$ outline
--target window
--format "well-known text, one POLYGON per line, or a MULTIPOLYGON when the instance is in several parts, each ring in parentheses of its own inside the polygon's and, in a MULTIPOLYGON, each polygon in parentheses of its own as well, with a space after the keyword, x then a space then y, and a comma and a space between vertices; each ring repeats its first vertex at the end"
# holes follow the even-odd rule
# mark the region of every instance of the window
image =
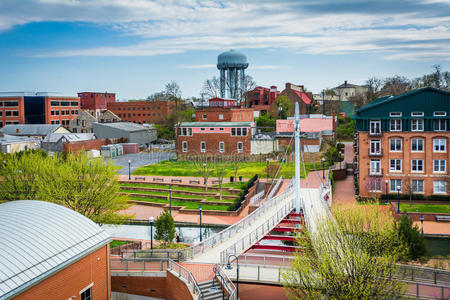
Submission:
POLYGON ((237 128, 237 136, 241 136, 242 135, 242 131, 241 128, 237 128))
POLYGON ((413 117, 423 117, 424 116, 424 112, 412 112, 411 115, 413 117))
POLYGON ((223 141, 222 141, 220 142, 219 143, 219 152, 223 153, 225 150, 225 145, 223 141))
POLYGON ((243 128, 242 130, 242 134, 243 136, 247 136, 247 128, 243 128))
POLYGON ((224 128, 219 128, 219 131, 224 131, 224 128))
POLYGON ((0 116, 2 116, 3 115, 3 111, 0 111, 0 116))
POLYGON ((202 128, 199 130, 204 131, 205 131, 205 128, 202 128))
POLYGON ((61 112, 61 115, 65 115, 65 111, 63 109, 61 112))
POLYGON ((434 193, 446 193, 446 181, 435 181, 433 182, 434 186, 434 193))
POLYGON ((78 102, 74 101, 72 101, 71 104, 71 106, 78 106, 78 102))
POLYGON ((82 127, 86 127, 86 120, 82 120, 82 127))
POLYGON ((80 124, 79 120, 80 121, 78 118, 76 121, 76 125, 79 126, 80 124))
POLYGON ((373 154, 381 154, 381 141, 379 140, 371 140, 370 143, 370 153, 373 154))
POLYGON ((223 120, 223 114, 219 114, 219 120, 223 120))
POLYGON ((59 101, 51 101, 51 106, 59 106, 59 101))
POLYGON ((75 133, 77 133, 77 128, 72 128, 72 132, 75 133))
POLYGON ((211 126, 210 131, 214 131, 214 128, 212 127, 211 126))
POLYGON ((377 134, 375 135, 381 134, 381 121, 379 120, 375 120, 377 121, 370 121, 370 134, 377 134))
POLYGON ((391 159, 390 162, 390 171, 392 171, 396 172, 401 171, 401 159, 391 159))
POLYGON ((201 141, 200 146, 201 153, 202 152, 206 152, 206 142, 205 141, 201 141))
POLYGON ((379 191, 383 190, 381 188, 381 178, 375 178, 371 177, 370 179, 369 186, 369 190, 373 192, 379 191))
POLYGON ((412 119, 411 122, 411 130, 414 131, 421 131, 425 130, 423 128, 424 120, 422 119, 412 119))
POLYGON ((237 142, 237 149, 238 153, 242 153, 243 151, 243 143, 241 142, 237 142))
POLYGON ((188 135, 191 136, 192 136, 192 128, 188 128, 188 135))
POLYGON ((424 191, 424 181, 422 180, 412 180, 412 187, 413 193, 423 193, 424 191))
POLYGON ((447 112, 443 111, 435 111, 433 114, 433 116, 447 116, 447 112))
POLYGON ((402 120, 400 119, 393 119, 391 120, 390 121, 390 131, 401 131, 402 129, 402 120))
POLYGON ((433 139, 433 152, 445 152, 446 150, 446 139, 433 139))
POLYGON ((61 101, 61 106, 70 106, 70 102, 68 101, 61 101))
POLYGON ((17 107, 18 105, 18 101, 5 101, 4 104, 6 107, 17 107))
POLYGON ((446 170, 446 160, 433 160, 433 172, 445 172, 446 170))
POLYGON ((231 136, 235 136, 236 134, 236 128, 231 128, 231 136))
POLYGON ((205 114, 203 114, 202 117, 203 120, 206 120, 207 119, 207 115, 205 114))
POLYGON ((381 164, 380 160, 371 160, 370 163, 370 174, 373 175, 380 175, 381 173, 381 164))
POLYGON ((402 113, 400 112, 390 112, 390 117, 402 117, 402 113))
POLYGON ((400 139, 390 139, 390 151, 393 152, 401 152, 402 150, 402 140, 400 139))
POLYGON ((437 119, 433 120, 433 127, 434 131, 446 131, 446 122, 448 122, 444 119, 437 119))
POLYGON ((183 136, 187 136, 187 128, 182 128, 182 134, 183 136))
POLYGON ((88 288, 82 292, 81 291, 80 296, 81 300, 91 300, 92 298, 92 287, 90 287, 88 288))
POLYGON ((423 139, 412 139, 411 142, 411 151, 414 152, 423 152, 423 139))
POLYGON ((390 182, 390 192, 398 192, 397 189, 397 187, 400 187, 400 193, 402 189, 402 180, 400 179, 391 179, 390 182))
POLYGON ((411 161, 411 171, 414 172, 423 172, 423 160, 421 159, 414 159, 412 160, 411 161))
POLYGON ((183 152, 187 152, 188 150, 188 142, 187 141, 183 141, 182 144, 182 150, 183 152))

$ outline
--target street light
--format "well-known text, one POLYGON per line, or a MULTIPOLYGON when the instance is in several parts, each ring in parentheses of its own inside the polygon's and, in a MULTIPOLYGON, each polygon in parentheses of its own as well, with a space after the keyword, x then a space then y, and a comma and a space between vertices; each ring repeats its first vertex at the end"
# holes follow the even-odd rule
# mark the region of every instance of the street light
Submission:
POLYGON ((398 203, 397 208, 398 206, 397 213, 400 213, 400 194, 401 186, 399 185, 397 186, 398 198, 398 203))
MULTIPOLYGON (((219 274, 215 271, 215 276, 217 277, 218 275, 221 279, 222 285, 222 300, 226 299, 225 298, 225 293, 224 278, 219 274)), ((209 288, 210 293, 214 293, 218 291, 218 288, 216 287, 214 282, 215 282, 214 278, 213 277, 212 284, 212 285, 210 289, 209 288)), ((219 280, 218 283, 219 285, 219 280)))
POLYGON ((388 180, 385 180, 385 188, 386 186, 385 191, 385 203, 387 206, 388 202, 388 180))
POLYGON ((325 162, 325 158, 322 158, 322 162, 323 172, 323 179, 325 179, 325 165, 324 167, 325 162))
POLYGON ((421 227, 421 234, 423 235, 424 234, 424 230, 423 225, 424 218, 423 214, 420 215, 421 227))
POLYGON ((129 174, 128 179, 131 180, 131 160, 128 160, 129 171, 128 174, 128 176, 129 174))
POLYGON ((236 295, 238 300, 239 298, 239 261, 237 256, 232 254, 233 255, 229 255, 228 258, 227 266, 225 268, 229 270, 233 269, 231 264, 230 259, 232 256, 235 257, 235 258, 237 262, 237 270, 236 275, 237 281, 236 288, 236 295))
POLYGON ((267 177, 267 181, 269 178, 269 167, 268 169, 269 165, 269 158, 266 158, 266 163, 267 177))
POLYGON ((150 230, 151 246, 151 254, 152 256, 153 248, 153 229, 154 217, 150 217, 149 220, 150 226, 150 230))
POLYGON ((171 216, 171 209, 172 211, 171 202, 171 198, 172 188, 170 184, 169 189, 169 211, 171 216))
POLYGON ((203 163, 203 167, 204 179, 204 184, 206 187, 207 182, 206 181, 206 163, 203 163))
POLYGON ((199 230, 200 228, 200 243, 202 240, 202 205, 199 206, 200 223, 199 230))

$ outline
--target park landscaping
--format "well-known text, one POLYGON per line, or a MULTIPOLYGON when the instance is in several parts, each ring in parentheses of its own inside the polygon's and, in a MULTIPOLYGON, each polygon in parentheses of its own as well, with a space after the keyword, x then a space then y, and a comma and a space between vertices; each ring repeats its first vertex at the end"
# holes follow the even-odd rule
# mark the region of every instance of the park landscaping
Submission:
POLYGON ((409 212, 436 213, 446 213, 450 214, 450 205, 440 204, 407 204, 401 203, 400 208, 402 212, 405 211, 409 213, 409 212))

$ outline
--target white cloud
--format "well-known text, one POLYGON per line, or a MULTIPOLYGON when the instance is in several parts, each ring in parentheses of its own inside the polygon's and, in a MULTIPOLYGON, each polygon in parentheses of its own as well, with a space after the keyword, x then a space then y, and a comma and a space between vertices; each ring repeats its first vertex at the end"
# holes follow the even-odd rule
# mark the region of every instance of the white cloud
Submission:
MULTIPOLYGON (((395 10, 382 14, 368 13, 364 11, 311 12, 298 1, 276 0, 249 0, 244 3, 237 1, 229 1, 225 2, 192 0, 187 1, 173 0, 34 0, 24 0, 19 4, 13 0, 0 1, 0 30, 6 30, 14 26, 31 22, 52 21, 74 21, 91 22, 117 30, 122 34, 141 37, 141 41, 131 46, 104 47, 60 50, 36 54, 37 57, 66 56, 146 56, 179 53, 195 50, 223 50, 231 48, 240 49, 287 49, 291 51, 313 54, 333 54, 374 53, 389 59, 421 60, 436 57, 445 59, 450 39, 450 16, 443 13, 440 8, 447 3, 435 0, 424 0, 427 5, 417 12, 395 10), (26 13, 33 10, 33 14, 26 13)), ((191 66, 187 65, 183 68, 205 68, 205 65, 191 66)), ((278 68, 278 66, 259 66, 259 68, 278 68)))

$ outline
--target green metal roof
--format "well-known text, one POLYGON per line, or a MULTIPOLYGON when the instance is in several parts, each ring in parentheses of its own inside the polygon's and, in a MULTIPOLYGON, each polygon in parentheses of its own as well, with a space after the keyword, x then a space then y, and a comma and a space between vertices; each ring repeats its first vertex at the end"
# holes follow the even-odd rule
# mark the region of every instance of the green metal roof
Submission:
POLYGON ((253 123, 251 122, 182 122, 184 123, 180 123, 180 127, 251 127, 253 123))

